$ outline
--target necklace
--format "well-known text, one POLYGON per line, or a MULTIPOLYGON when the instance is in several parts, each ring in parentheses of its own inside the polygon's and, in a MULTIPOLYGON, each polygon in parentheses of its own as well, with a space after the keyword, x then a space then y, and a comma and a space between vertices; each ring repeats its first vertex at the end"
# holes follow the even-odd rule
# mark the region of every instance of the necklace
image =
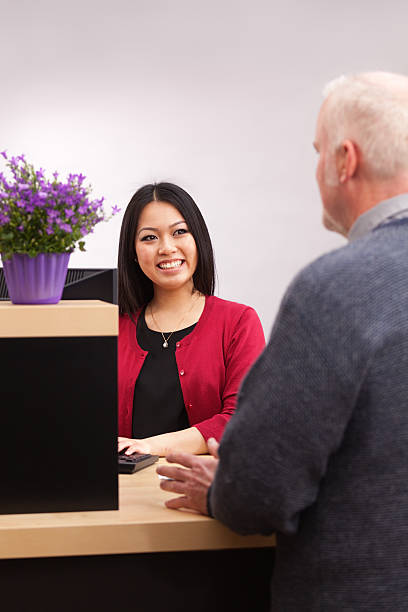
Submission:
POLYGON ((185 318, 190 312, 195 304, 198 298, 197 298, 192 304, 189 309, 185 312, 180 320, 177 325, 175 330, 172 331, 166 338, 164 333, 162 331, 155 318, 153 314, 151 303, 149 304, 151 316, 156 326, 159 330, 162 336, 163 340, 163 348, 168 348, 168 342, 170 338, 181 324, 185 318))

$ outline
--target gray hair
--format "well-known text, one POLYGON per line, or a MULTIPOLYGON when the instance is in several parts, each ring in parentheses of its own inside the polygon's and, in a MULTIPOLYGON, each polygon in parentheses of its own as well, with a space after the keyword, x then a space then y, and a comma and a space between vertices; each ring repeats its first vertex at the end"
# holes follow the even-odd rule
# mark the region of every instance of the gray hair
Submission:
POLYGON ((402 172, 408 171, 408 77, 391 73, 373 72, 340 77, 327 84, 323 92, 325 99, 324 126, 326 130, 330 149, 333 154, 345 139, 350 139, 360 148, 367 168, 377 179, 390 179, 402 172))

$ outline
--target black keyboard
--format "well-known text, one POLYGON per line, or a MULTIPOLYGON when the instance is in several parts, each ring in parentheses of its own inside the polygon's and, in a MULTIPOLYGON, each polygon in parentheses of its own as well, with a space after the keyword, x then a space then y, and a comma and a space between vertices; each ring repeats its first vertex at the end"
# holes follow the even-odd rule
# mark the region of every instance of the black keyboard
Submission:
POLYGON ((146 467, 156 462, 159 458, 159 456, 148 454, 133 453, 129 455, 125 454, 126 449, 124 449, 118 453, 118 473, 133 473, 146 467))

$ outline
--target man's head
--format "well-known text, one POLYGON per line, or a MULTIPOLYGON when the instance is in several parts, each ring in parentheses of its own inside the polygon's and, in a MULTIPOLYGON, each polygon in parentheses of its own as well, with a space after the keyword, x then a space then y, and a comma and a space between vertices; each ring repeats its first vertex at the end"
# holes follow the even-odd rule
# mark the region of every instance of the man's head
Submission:
POLYGON ((316 174, 323 202, 324 214, 323 220, 326 227, 346 235, 357 217, 383 200, 408 190, 408 77, 389 73, 373 72, 339 78, 329 83, 324 90, 325 99, 320 111, 316 131, 315 147, 320 156, 316 174))

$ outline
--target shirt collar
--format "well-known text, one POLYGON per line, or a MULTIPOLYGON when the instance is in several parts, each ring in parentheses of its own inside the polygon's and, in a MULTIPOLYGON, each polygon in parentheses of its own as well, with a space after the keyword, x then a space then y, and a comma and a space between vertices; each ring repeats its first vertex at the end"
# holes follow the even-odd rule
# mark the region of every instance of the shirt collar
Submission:
POLYGON ((378 204, 358 217, 352 226, 348 234, 348 239, 350 242, 367 234, 388 219, 405 212, 408 216, 408 193, 405 193, 383 201, 378 204))

